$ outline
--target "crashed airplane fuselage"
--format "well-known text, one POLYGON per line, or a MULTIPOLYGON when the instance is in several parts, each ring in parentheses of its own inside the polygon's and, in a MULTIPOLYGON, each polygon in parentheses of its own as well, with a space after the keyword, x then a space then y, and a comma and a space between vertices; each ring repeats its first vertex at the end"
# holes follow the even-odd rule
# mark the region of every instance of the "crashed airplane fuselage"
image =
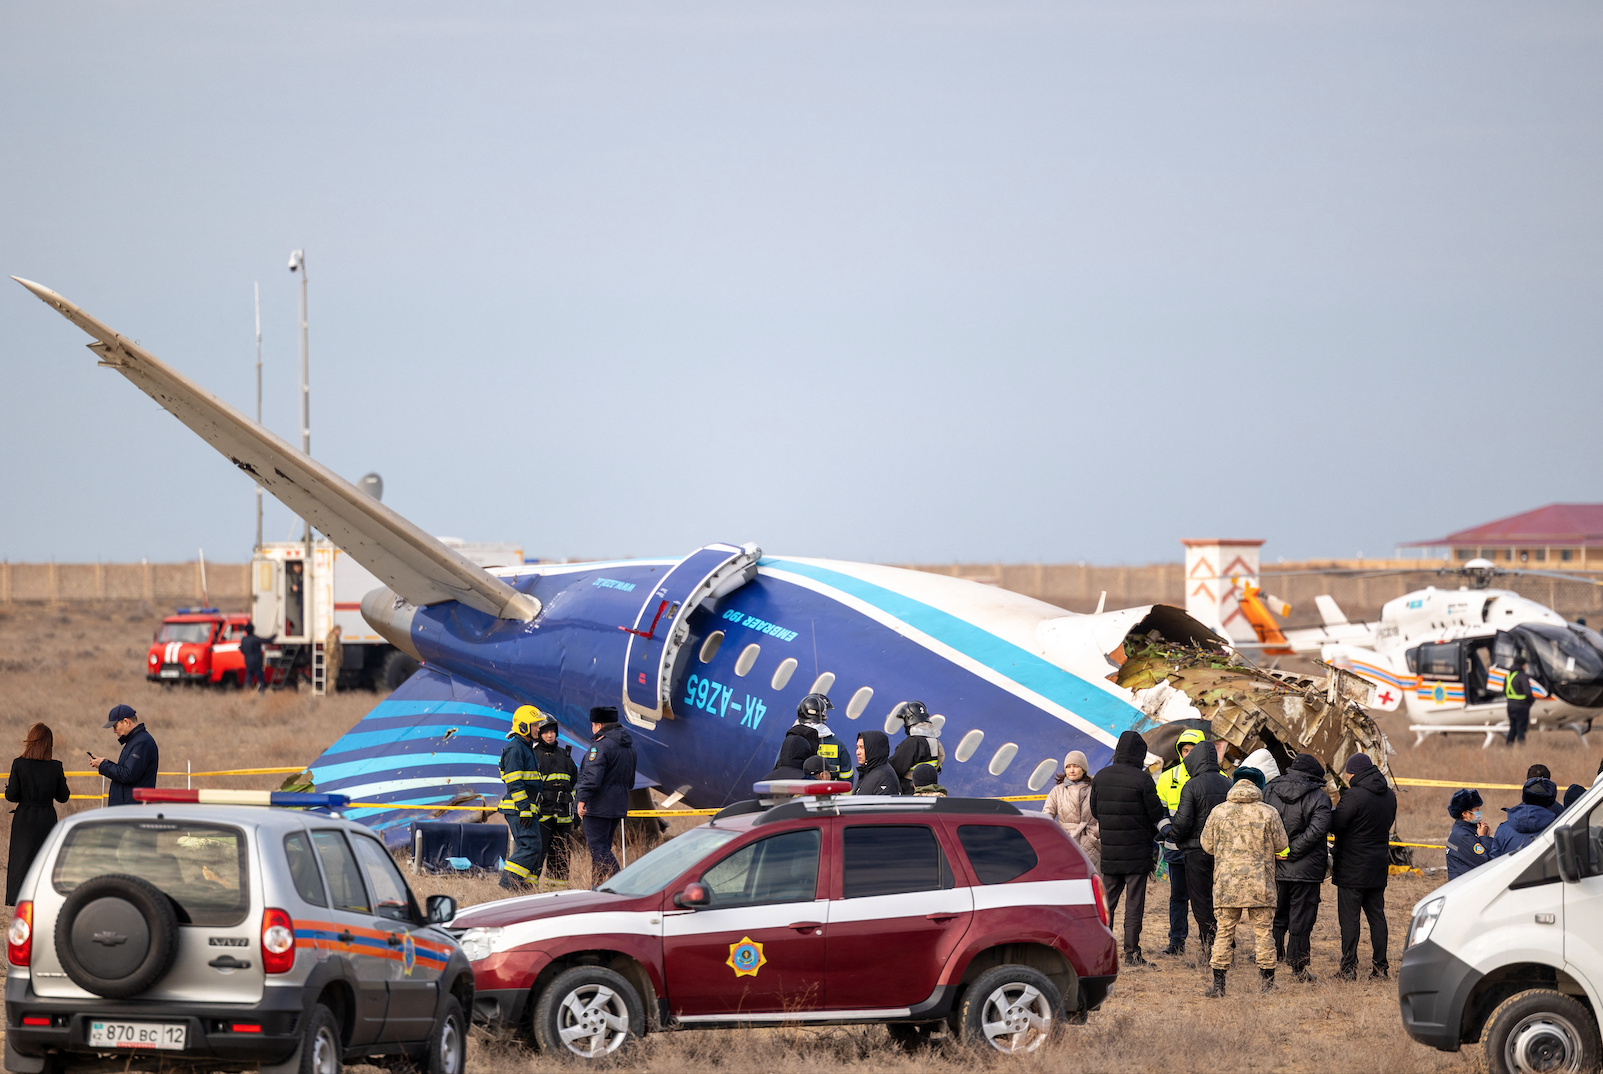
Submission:
POLYGON ((1159 605, 1081 616, 1021 595, 958 579, 882 566, 766 554, 753 545, 709 544, 681 558, 481 569, 52 291, 20 282, 97 340, 91 349, 386 584, 362 601, 363 616, 386 638, 423 661, 425 667, 311 763, 315 785, 365 803, 350 813, 398 841, 430 807, 478 793, 492 800, 502 790, 496 766, 512 709, 530 703, 556 716, 568 741, 588 743, 591 706, 616 705, 625 716, 639 757, 639 778, 696 806, 719 806, 750 795, 751 783, 768 773, 801 698, 815 690, 833 696, 834 745, 850 758, 860 729, 895 729, 901 703, 921 699, 937 717, 947 756, 942 782, 956 796, 1024 795, 1043 790, 1072 748, 1102 766, 1121 731, 1153 725, 1131 691, 1114 681, 1132 638, 1216 653, 1217 637, 1182 611, 1159 605))

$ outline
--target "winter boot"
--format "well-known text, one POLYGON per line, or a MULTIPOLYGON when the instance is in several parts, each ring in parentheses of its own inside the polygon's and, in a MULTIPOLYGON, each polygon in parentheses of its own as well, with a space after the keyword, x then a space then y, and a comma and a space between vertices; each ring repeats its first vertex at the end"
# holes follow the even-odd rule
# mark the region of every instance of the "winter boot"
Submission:
POLYGON ((1220 998, 1226 996, 1226 970, 1215 968, 1213 972, 1213 985, 1202 994, 1208 998, 1220 998))
POLYGON ((1389 965, 1385 963, 1374 963, 1369 977, 1372 980, 1383 980, 1389 978, 1389 965))
POLYGON ((1171 941, 1167 947, 1160 953, 1165 956, 1183 956, 1185 953, 1185 940, 1171 941))
POLYGON ((1153 968, 1156 964, 1142 957, 1142 952, 1138 949, 1132 952, 1127 952, 1124 957, 1123 965, 1126 970, 1136 970, 1153 968))
POLYGON ((1293 968, 1293 978, 1300 983, 1313 983, 1317 981, 1317 977, 1309 968, 1308 964, 1304 964, 1293 968))
POLYGON ((1266 993, 1276 990, 1275 979, 1276 970, 1272 968, 1265 969, 1261 968, 1259 970, 1262 983, 1261 990, 1266 993))

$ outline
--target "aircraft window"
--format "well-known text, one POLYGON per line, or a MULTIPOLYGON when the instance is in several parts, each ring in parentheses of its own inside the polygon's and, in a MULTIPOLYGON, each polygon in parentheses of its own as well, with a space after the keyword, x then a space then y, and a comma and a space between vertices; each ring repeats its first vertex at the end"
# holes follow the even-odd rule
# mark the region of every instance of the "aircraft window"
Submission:
POLYGON ((1544 673, 1561 683, 1593 681, 1603 676, 1603 640, 1588 628, 1576 626, 1561 627, 1548 624, 1530 623, 1517 629, 1534 651, 1544 673))
POLYGON ((834 684, 836 676, 832 673, 826 672, 821 674, 816 678, 811 687, 808 693, 822 693, 827 694, 834 684))
POLYGON ((1457 642, 1444 644, 1429 644, 1420 646, 1416 659, 1418 673, 1426 677, 1444 679, 1457 679, 1460 675, 1460 648, 1457 642))
POLYGON ((936 714, 931 716, 931 723, 938 737, 944 727, 946 720, 944 715, 936 714))
POLYGON ((983 741, 984 735, 983 730, 975 729, 964 735, 956 748, 954 755, 959 762, 966 762, 973 756, 983 741))
POLYGON ((1016 743, 1005 743, 995 752, 987 769, 991 775, 1000 775, 1008 768, 1019 750, 1016 743))
POLYGON ((874 692, 872 688, 864 686, 855 692, 847 706, 846 711, 847 718, 855 720, 860 717, 872 698, 874 692))
POLYGON ((1058 763, 1056 759, 1047 759, 1039 763, 1032 773, 1027 783, 1028 788, 1032 793, 1041 790, 1056 772, 1058 763))
POLYGON ((771 682, 771 688, 775 690, 784 689, 798 665, 796 658, 785 658, 774 672, 771 682))
POLYGON ((705 639, 700 649, 699 658, 702 663, 709 663, 714 659, 724 638, 724 632, 716 631, 705 639))
POLYGON ((760 653, 760 645, 756 643, 750 643, 742 652, 735 665, 735 674, 742 678, 749 673, 756 662, 760 653))

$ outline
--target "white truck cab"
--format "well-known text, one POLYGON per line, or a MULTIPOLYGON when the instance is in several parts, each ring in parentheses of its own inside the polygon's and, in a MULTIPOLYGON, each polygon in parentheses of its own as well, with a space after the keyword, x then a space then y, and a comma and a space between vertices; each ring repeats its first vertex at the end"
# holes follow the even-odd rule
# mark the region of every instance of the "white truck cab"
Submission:
POLYGON ((1516 1073, 1596 1070, 1600 1057, 1598 1016, 1603 1009, 1603 783, 1592 788, 1521 851, 1490 861, 1453 880, 1416 904, 1406 938, 1399 979, 1401 1013, 1406 1030, 1417 1041, 1445 1051, 1458 1051, 1463 1043, 1483 1043, 1488 1071, 1516 1073))

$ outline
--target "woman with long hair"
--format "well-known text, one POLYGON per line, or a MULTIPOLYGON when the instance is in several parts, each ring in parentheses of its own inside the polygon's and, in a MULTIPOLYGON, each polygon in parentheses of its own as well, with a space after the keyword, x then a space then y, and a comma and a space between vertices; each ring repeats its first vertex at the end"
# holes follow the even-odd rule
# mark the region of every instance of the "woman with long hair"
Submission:
POLYGON ((1101 847, 1099 822, 1091 813, 1089 805, 1091 782, 1087 759, 1081 751, 1075 750, 1066 754, 1063 772, 1056 776, 1057 784, 1048 795, 1043 808, 1046 815, 1054 817, 1066 832, 1088 856, 1093 867, 1100 871, 1101 847))
POLYGON ((13 813, 10 839, 6 889, 6 905, 14 906, 21 883, 57 819, 53 802, 67 803, 70 793, 61 761, 53 760, 53 733, 45 723, 35 723, 24 738, 22 755, 13 760, 5 791, 6 800, 18 804, 13 813))

